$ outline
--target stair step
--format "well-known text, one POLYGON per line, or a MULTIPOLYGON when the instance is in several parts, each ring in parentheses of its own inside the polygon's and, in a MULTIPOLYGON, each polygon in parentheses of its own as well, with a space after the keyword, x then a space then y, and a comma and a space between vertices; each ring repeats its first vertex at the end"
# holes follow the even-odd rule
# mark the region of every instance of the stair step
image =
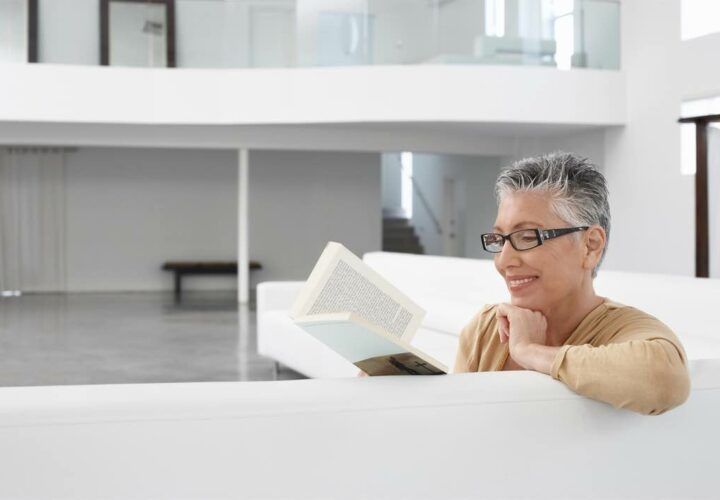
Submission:
POLYGON ((383 247, 383 251, 399 253, 418 254, 424 254, 422 247, 418 246, 414 247, 410 247, 404 246, 406 247, 383 247))
POLYGON ((414 228, 410 227, 403 227, 399 226, 397 227, 387 227, 383 228, 383 236, 387 237, 414 236, 414 228))
POLYGON ((410 223, 410 219, 404 218, 383 218, 383 227, 412 227, 410 223))
POLYGON ((401 253, 416 254, 424 254, 424 249, 420 243, 419 236, 415 233, 415 229, 412 225, 410 219, 398 217, 383 217, 383 235, 382 248, 384 251, 401 253))
POLYGON ((399 243, 420 244, 418 236, 414 234, 409 235, 387 236, 383 238, 384 241, 390 243, 399 243))
POLYGON ((383 248, 399 249, 406 248, 415 248, 419 247, 419 244, 414 242, 398 241, 393 242, 386 242, 383 244, 383 248))

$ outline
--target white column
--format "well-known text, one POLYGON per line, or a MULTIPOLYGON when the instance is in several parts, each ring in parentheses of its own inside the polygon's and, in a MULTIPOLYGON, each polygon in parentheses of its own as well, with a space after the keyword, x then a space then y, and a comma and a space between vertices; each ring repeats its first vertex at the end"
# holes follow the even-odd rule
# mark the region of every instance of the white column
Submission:
POLYGON ((626 126, 606 129, 605 138, 605 174, 608 184, 613 222, 605 269, 694 276, 694 177, 681 174, 679 113, 681 100, 680 69, 680 0, 633 0, 621 2, 621 28, 622 68, 626 81, 626 126), (672 236, 669 244, 668 234, 672 236))
POLYGON ((249 266, 248 243, 248 182, 249 154, 248 149, 240 149, 238 152, 238 254, 237 258, 238 266, 238 302, 243 304, 248 302, 249 298, 249 266))

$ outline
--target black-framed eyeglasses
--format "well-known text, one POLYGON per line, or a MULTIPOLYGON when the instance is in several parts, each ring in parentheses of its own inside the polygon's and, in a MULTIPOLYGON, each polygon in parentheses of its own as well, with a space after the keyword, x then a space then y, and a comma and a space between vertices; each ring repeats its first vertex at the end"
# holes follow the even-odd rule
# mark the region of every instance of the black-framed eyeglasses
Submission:
POLYGON ((544 241, 580 231, 588 230, 589 226, 574 227, 555 229, 522 229, 505 235, 498 233, 486 233, 481 235, 481 239, 484 250, 493 253, 497 253, 501 252, 506 240, 510 242, 513 248, 518 251, 528 250, 536 247, 542 245, 544 241))

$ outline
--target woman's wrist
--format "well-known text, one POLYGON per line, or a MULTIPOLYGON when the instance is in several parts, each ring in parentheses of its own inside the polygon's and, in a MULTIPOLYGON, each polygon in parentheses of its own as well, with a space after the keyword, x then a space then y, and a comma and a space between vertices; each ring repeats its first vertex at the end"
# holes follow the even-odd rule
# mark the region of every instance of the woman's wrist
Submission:
POLYGON ((515 347, 512 358, 525 369, 541 372, 550 375, 554 359, 560 348, 558 347, 529 343, 523 343, 515 347))

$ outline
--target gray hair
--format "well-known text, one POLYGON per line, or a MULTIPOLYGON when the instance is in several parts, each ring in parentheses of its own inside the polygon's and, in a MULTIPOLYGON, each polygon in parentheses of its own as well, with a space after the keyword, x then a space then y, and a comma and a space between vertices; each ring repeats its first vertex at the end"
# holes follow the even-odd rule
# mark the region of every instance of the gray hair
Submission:
POLYGON ((520 160, 501 172, 496 182, 495 191, 498 205, 507 194, 520 191, 546 192, 552 196, 551 208, 556 215, 572 226, 600 225, 606 232, 606 244, 598 264, 592 271, 593 279, 597 274, 597 270, 604 259, 609 239, 611 221, 606 180, 598 168, 587 159, 565 152, 556 152, 548 155, 520 160))

